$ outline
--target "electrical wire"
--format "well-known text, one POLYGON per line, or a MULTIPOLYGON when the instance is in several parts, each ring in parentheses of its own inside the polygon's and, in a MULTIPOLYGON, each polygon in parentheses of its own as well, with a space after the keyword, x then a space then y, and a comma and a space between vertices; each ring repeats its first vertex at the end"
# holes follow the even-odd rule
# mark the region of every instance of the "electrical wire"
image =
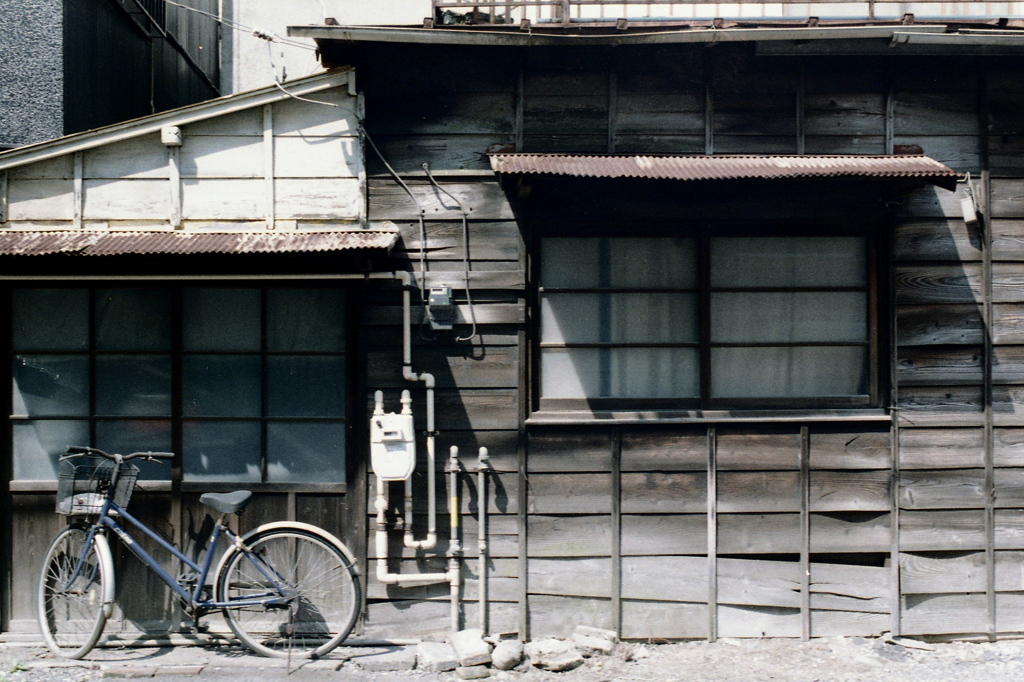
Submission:
POLYGON ((430 172, 428 163, 424 162, 421 166, 432 184, 439 190, 451 198, 458 206, 462 215, 464 256, 464 278, 466 294, 472 322, 471 334, 466 337, 457 337, 456 341, 463 342, 472 340, 477 334, 477 324, 475 310, 470 291, 469 237, 468 212, 459 199, 438 184, 430 172))
MULTIPOLYGON (((425 227, 425 210, 416 196, 388 162, 374 142, 364 127, 360 123, 360 134, 369 144, 388 171, 411 198, 417 209, 419 224, 420 246, 420 270, 419 285, 422 307, 426 313, 427 299, 425 292, 427 238, 425 227)), ((420 328, 420 338, 427 338, 423 333, 423 328, 426 315, 424 315, 420 328)))
POLYGON ((236 31, 248 33, 260 39, 270 42, 277 42, 289 46, 316 52, 316 47, 267 31, 247 26, 238 22, 221 17, 211 13, 170 0, 163 0, 164 3, 170 5, 208 17, 236 31))

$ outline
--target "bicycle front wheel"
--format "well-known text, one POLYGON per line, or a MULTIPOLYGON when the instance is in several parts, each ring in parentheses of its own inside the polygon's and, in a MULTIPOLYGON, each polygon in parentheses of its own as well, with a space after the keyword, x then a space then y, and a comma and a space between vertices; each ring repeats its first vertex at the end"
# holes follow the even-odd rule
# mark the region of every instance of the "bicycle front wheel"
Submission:
POLYGON ((40 578, 38 594, 38 613, 41 630, 48 647, 58 656, 75 659, 83 658, 94 646, 102 633, 111 607, 109 598, 113 587, 112 561, 106 538, 96 534, 87 549, 88 529, 80 526, 68 526, 55 537, 46 554, 40 578))
POLYGON ((262 655, 274 657, 296 656, 310 658, 321 657, 336 647, 349 635, 356 621, 361 600, 360 586, 354 568, 336 546, 313 533, 298 528, 277 528, 259 533, 245 541, 250 552, 234 550, 225 562, 218 578, 217 600, 224 602, 276 594, 275 582, 287 592, 288 599, 282 604, 229 607, 225 609, 225 617, 232 631, 249 648, 262 655))

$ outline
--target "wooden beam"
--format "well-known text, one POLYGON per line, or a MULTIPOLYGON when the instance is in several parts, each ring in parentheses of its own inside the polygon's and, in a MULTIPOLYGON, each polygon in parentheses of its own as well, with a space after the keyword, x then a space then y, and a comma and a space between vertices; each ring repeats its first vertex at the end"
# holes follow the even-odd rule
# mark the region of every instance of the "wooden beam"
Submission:
POLYGON ((717 640, 718 625, 717 617, 717 530, 716 451, 716 430, 713 426, 707 429, 707 570, 708 592, 708 639, 711 643, 717 640))
POLYGON ((83 228, 83 204, 84 200, 83 181, 83 152, 75 152, 73 156, 73 225, 74 229, 79 230, 83 228))
POLYGON ((800 430, 801 529, 800 580, 801 600, 801 637, 803 641, 809 641, 811 633, 810 581, 810 519, 809 515, 810 497, 810 464, 809 429, 808 425, 803 425, 800 430))
POLYGON ((617 72, 614 64, 609 68, 608 119, 608 137, 607 150, 610 155, 615 153, 616 140, 615 139, 617 123, 617 102, 618 98, 617 93, 617 72))
MULTIPOLYGON (((984 454, 985 476, 984 489, 986 536, 985 556, 986 560, 986 585, 987 635, 990 642, 996 639, 996 600, 995 511, 993 400, 993 369, 994 357, 992 335, 990 331, 983 335, 984 427, 984 454)), ((983 223, 981 227, 983 243, 983 286, 984 300, 982 308, 985 321, 984 328, 989 331, 993 328, 992 232, 989 220, 990 190, 990 173, 986 169, 982 174, 979 207, 983 223)))
POLYGON ((0 171, 0 224, 6 222, 8 211, 8 175, 7 171, 0 171))
POLYGON ((611 459, 612 471, 612 517, 611 521, 612 537, 611 597, 612 601, 613 623, 613 628, 621 637, 622 627, 622 578, 621 537, 621 458, 622 448, 621 427, 613 429, 611 443, 612 455, 611 459))
POLYGON ((169 219, 170 226, 175 229, 180 229, 182 225, 182 188, 180 168, 180 146, 170 146, 167 148, 168 154, 168 171, 170 212, 169 219))
POLYGON ((263 107, 263 150, 266 210, 266 226, 269 231, 275 229, 275 187, 273 115, 273 106, 266 103, 263 107))
POLYGON ((521 62, 517 72, 515 114, 515 150, 518 152, 524 152, 524 127, 525 107, 524 102, 525 98, 524 87, 524 70, 521 62))

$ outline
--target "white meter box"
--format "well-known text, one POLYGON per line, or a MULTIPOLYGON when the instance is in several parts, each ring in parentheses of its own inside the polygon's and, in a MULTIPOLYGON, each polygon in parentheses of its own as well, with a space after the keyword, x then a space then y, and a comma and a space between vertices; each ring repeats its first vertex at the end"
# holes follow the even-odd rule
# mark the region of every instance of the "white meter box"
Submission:
POLYGON ((385 481, 407 480, 414 470, 416 458, 415 435, 412 414, 399 414, 389 413, 372 415, 371 422, 370 444, 371 448, 371 466, 376 476, 385 481))

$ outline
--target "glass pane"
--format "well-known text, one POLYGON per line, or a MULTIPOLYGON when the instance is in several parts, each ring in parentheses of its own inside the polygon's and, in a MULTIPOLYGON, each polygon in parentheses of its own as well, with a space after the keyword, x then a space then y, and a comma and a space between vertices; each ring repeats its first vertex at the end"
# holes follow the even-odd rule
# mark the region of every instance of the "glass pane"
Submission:
POLYGON ((715 288, 774 287, 864 286, 866 282, 865 239, 858 237, 762 237, 756 238, 712 238, 711 243, 711 285, 715 288))
POLYGON ((171 362, 168 356, 143 356, 114 355, 96 357, 96 414, 114 416, 169 416, 171 412, 171 362))
POLYGON ((89 414, 88 371, 88 357, 83 355, 19 355, 12 358, 13 393, 12 413, 16 416, 85 416, 89 414))
POLYGON ((738 398, 862 396, 867 394, 867 349, 863 347, 762 347, 758 348, 712 348, 712 395, 717 398, 738 398))
POLYGON ((765 342, 865 342, 867 338, 867 294, 863 292, 747 292, 729 293, 719 292, 711 294, 711 327, 712 341, 722 343, 765 342))
POLYGON ((183 424, 183 481, 257 482, 261 481, 261 425, 257 422, 213 422, 187 421, 183 424))
POLYGON ((696 253, 696 241, 691 238, 609 238, 608 243, 609 259, 607 282, 604 286, 616 288, 695 288, 697 284, 696 253))
POLYGON ((267 350, 282 352, 303 351, 324 352, 343 352, 345 348, 345 312, 344 291, 336 289, 273 289, 268 291, 267 316, 267 350))
POLYGON ((678 348, 550 349, 544 348, 541 356, 542 396, 546 398, 692 398, 699 396, 699 354, 696 348, 678 348))
MULTIPOLYGON (((172 452, 171 422, 166 420, 99 420, 96 424, 96 446, 109 453, 129 454, 133 452, 146 451, 172 452)), ((169 480, 171 476, 171 461, 152 462, 134 461, 140 470, 139 478, 143 480, 169 480)))
POLYGON ((261 368, 259 356, 211 355, 185 355, 182 361, 182 389, 183 411, 186 416, 257 417, 261 415, 261 368))
POLYGON ((96 293, 96 345, 99 350, 158 351, 170 349, 170 292, 166 290, 150 289, 99 289, 96 293))
POLYGON ((224 351, 259 351, 261 346, 261 304, 259 289, 186 289, 183 293, 183 346, 185 350, 224 351))
POLYGON ((56 480, 58 459, 69 445, 89 445, 89 425, 87 421, 57 420, 40 420, 25 422, 18 421, 13 424, 14 462, 14 480, 56 480))
POLYGON ((267 414, 271 416, 339 417, 344 415, 345 399, 345 377, 344 356, 275 356, 267 358, 268 390, 267 414))
POLYGON ((541 286, 553 288, 665 288, 680 289, 695 288, 697 284, 696 257, 696 241, 691 238, 547 238, 542 241, 543 255, 542 259, 541 286))
POLYGON ((696 294, 637 293, 633 294, 544 294, 542 301, 541 342, 558 343, 589 343, 602 342, 625 343, 689 343, 698 341, 698 298, 696 294))
POLYGON ((88 348, 89 329, 88 322, 88 291, 84 289, 14 289, 12 293, 12 342, 14 350, 44 350, 63 351, 84 350, 88 348))
POLYGON ((599 284, 599 265, 600 239, 586 238, 544 238, 542 242, 541 286, 555 288, 597 288, 599 284))
POLYGON ((337 483, 345 482, 345 425, 341 423, 277 423, 267 424, 268 482, 337 483))

